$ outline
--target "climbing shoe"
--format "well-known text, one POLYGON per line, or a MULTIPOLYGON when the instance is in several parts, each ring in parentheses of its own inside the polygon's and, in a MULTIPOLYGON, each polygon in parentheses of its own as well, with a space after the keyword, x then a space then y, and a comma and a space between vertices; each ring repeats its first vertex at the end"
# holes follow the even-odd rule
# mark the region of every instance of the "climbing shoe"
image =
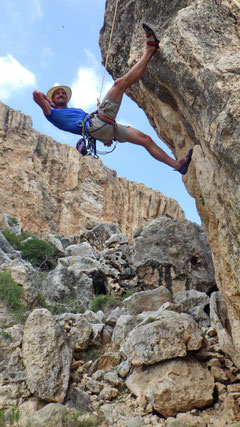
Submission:
POLYGON ((194 149, 190 149, 188 153, 184 158, 179 161, 180 166, 179 169, 174 169, 179 172, 183 175, 185 175, 187 173, 189 165, 191 161, 193 150, 194 149))
POLYGON ((147 42, 146 43, 147 47, 155 47, 157 49, 159 46, 159 41, 154 32, 147 24, 143 23, 142 26, 145 32, 146 38, 147 38, 147 42))

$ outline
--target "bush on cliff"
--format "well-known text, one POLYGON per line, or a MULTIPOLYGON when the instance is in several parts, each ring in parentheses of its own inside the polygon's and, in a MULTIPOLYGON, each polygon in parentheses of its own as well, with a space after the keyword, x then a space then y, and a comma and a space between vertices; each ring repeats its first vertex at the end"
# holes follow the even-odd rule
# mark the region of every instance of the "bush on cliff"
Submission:
POLYGON ((5 237, 11 245, 15 250, 21 250, 22 245, 22 241, 32 236, 30 233, 24 231, 23 230, 21 234, 17 234, 9 230, 2 230, 2 232, 5 237))
POLYGON ((40 239, 34 238, 32 238, 21 244, 21 249, 22 257, 27 260, 32 264, 36 266, 40 267, 45 263, 49 264, 48 265, 53 263, 53 260, 55 251, 53 247, 51 245, 44 241, 40 239))
POLYGON ((118 306, 121 305, 121 302, 116 300, 115 298, 110 295, 101 294, 94 298, 91 305, 91 310, 94 312, 101 310, 105 311, 106 308, 113 308, 118 306))
POLYGON ((23 288, 14 281, 11 276, 10 272, 0 272, 0 300, 4 301, 8 307, 12 309, 17 310, 21 308, 21 300, 23 297, 23 288))
POLYGON ((3 233, 6 238, 13 248, 21 252, 22 257, 28 261, 35 266, 40 267, 44 269, 49 269, 55 267, 56 261, 56 253, 55 248, 48 243, 27 232, 23 231, 18 235, 8 230, 4 230, 3 233))

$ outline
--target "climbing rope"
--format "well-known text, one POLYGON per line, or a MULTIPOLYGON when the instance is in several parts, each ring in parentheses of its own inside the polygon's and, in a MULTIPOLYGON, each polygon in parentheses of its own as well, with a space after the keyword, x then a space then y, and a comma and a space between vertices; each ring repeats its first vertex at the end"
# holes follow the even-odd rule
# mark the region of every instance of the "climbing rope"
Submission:
POLYGON ((116 0, 115 8, 114 13, 113 19, 110 36, 108 46, 105 63, 104 71, 102 81, 99 98, 97 100, 97 104, 98 108, 99 108, 101 100, 102 93, 105 76, 108 60, 109 53, 110 51, 112 36, 115 22, 116 18, 117 9, 119 0, 116 0))

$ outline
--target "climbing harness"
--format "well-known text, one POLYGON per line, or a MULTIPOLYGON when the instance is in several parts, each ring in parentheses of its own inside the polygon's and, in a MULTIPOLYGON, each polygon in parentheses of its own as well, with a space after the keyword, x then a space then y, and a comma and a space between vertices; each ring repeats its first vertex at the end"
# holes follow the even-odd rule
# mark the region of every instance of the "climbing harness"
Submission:
POLYGON ((79 139, 76 145, 76 148, 81 155, 90 155, 97 159, 99 158, 99 154, 104 155, 112 153, 115 149, 117 144, 116 131, 117 125, 115 121, 102 115, 96 111, 90 114, 89 114, 81 121, 77 123, 81 130, 82 138, 79 139), (104 124, 96 130, 98 131, 108 124, 112 124, 114 129, 114 136, 113 141, 115 141, 114 147, 109 151, 99 151, 96 147, 96 143, 97 139, 90 135, 85 131, 85 126, 88 121, 91 127, 91 121, 95 113, 98 117, 104 124))
POLYGON ((102 81, 99 98, 97 100, 97 107, 99 108, 101 100, 101 98, 103 87, 105 76, 108 60, 110 49, 113 32, 115 22, 116 18, 117 9, 119 0, 116 0, 115 8, 114 13, 111 30, 108 46, 105 63, 103 76, 102 81))
POLYGON ((93 118, 94 113, 93 113, 86 115, 86 117, 82 120, 78 121, 77 125, 80 127, 82 138, 79 139, 76 145, 76 149, 78 150, 80 154, 85 155, 91 155, 98 160, 99 156, 97 155, 96 148, 96 139, 91 136, 86 132, 85 127, 85 126, 88 121, 91 125, 92 116, 93 118))

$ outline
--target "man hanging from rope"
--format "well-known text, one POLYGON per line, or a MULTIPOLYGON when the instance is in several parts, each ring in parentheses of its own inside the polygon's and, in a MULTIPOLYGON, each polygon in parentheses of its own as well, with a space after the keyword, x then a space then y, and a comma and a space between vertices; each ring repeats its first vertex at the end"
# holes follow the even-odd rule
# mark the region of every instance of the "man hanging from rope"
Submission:
POLYGON ((149 136, 134 128, 115 123, 115 119, 121 104, 123 95, 128 88, 140 79, 150 60, 157 50, 159 46, 159 41, 151 28, 145 24, 142 25, 146 36, 146 48, 144 53, 137 63, 122 77, 115 80, 113 85, 103 100, 97 112, 89 115, 81 109, 73 108, 68 108, 68 103, 71 97, 71 89, 66 86, 54 86, 48 91, 46 95, 34 89, 33 95, 34 101, 41 107, 46 118, 55 126, 62 130, 96 139, 103 142, 107 146, 111 145, 113 139, 123 142, 129 142, 143 147, 156 159, 172 167, 183 175, 187 173, 192 155, 192 148, 184 158, 180 160, 176 160, 167 155, 149 136))

